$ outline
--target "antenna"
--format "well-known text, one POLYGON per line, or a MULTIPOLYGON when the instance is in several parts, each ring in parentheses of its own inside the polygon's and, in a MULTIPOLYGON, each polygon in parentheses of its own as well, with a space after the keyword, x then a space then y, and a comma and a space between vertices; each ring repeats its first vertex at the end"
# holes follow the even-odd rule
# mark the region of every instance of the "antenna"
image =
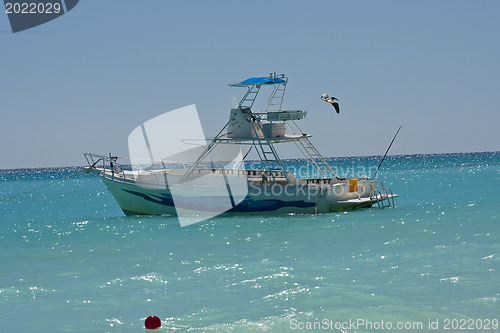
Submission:
POLYGON ((380 168, 388 153, 398 134, 402 127, 403 126, 399 126, 399 127, 395 135, 386 151, 375 173, 373 177, 374 178, 375 178, 380 168))

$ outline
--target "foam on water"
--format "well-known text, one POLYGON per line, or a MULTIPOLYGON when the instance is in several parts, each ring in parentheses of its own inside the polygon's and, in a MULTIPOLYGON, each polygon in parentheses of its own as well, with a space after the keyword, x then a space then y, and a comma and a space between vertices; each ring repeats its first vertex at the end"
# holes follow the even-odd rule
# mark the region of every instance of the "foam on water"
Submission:
MULTIPOLYGON (((125 217, 98 177, 81 174, 24 196, 0 203, 0 306, 2 331, 72 332, 109 331, 142 331, 144 319, 153 313, 164 321, 161 330, 232 332, 263 331, 289 332, 294 323, 327 320, 344 321, 361 318, 373 321, 421 321, 468 318, 499 318, 500 214, 497 201, 500 194, 500 153, 389 157, 379 176, 399 196, 396 209, 368 209, 352 212, 315 215, 253 216, 218 217, 204 223, 181 228, 175 217, 157 216, 125 217)), ((37 187, 72 173, 75 169, 0 171, 0 197, 5 197, 37 187)), ((378 165, 378 158, 333 159, 338 168, 378 165)), ((289 161, 290 166, 300 161, 289 161)))

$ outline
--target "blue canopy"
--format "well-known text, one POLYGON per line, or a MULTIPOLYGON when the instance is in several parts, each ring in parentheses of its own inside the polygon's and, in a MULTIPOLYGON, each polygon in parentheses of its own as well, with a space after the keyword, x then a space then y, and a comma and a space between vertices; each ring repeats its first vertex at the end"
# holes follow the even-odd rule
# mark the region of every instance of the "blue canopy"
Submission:
POLYGON ((244 85, 273 84, 285 83, 286 81, 285 80, 281 78, 271 77, 253 77, 245 80, 239 83, 231 84, 230 83, 231 86, 244 85))

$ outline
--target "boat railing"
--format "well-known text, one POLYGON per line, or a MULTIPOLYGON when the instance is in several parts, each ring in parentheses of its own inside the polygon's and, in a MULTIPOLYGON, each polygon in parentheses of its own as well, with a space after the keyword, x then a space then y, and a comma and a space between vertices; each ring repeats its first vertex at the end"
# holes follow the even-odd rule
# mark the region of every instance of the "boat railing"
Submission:
MULTIPOLYGON (((131 181, 135 183, 141 183, 147 185, 161 185, 165 184, 165 180, 164 175, 171 172, 176 169, 167 168, 166 164, 160 164, 153 170, 152 166, 124 164, 117 162, 120 157, 108 155, 102 155, 91 153, 84 154, 90 169, 95 170, 104 177, 112 180, 131 181)), ((243 169, 229 169, 221 167, 212 167, 205 165, 196 169, 192 176, 203 176, 213 174, 223 174, 231 176, 245 177, 250 180, 262 179, 264 173, 266 178, 270 177, 274 179, 286 178, 295 179, 289 171, 277 170, 243 169)), ((187 169, 187 164, 183 169, 187 169)), ((182 170, 182 168, 177 169, 182 170)))
POLYGON ((259 116, 261 120, 272 121, 286 121, 299 120, 304 119, 307 115, 307 111, 299 109, 297 110, 281 110, 275 111, 271 110, 261 111, 252 111, 252 114, 259 116))
POLYGON ((84 155, 89 166, 89 167, 94 169, 96 168, 100 168, 104 170, 109 169, 119 168, 123 168, 125 166, 117 161, 119 157, 115 156, 110 155, 112 154, 106 155, 102 155, 91 153, 84 153, 84 155))
POLYGON ((144 166, 138 165, 126 164, 118 162, 119 156, 106 155, 102 155, 91 153, 86 153, 84 154, 90 169, 98 170, 104 177, 109 178, 113 180, 117 178, 121 180, 127 180, 136 182, 153 183, 150 181, 146 181, 146 176, 154 176, 156 183, 160 183, 156 173, 151 170, 147 170, 144 166))

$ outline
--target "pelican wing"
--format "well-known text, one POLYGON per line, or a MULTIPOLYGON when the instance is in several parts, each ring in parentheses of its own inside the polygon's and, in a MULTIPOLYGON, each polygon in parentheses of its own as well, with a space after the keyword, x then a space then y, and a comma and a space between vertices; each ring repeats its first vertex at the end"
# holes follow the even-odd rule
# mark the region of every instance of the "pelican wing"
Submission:
POLYGON ((337 113, 340 113, 340 108, 338 103, 336 102, 332 102, 334 103, 331 103, 335 109, 337 113))

